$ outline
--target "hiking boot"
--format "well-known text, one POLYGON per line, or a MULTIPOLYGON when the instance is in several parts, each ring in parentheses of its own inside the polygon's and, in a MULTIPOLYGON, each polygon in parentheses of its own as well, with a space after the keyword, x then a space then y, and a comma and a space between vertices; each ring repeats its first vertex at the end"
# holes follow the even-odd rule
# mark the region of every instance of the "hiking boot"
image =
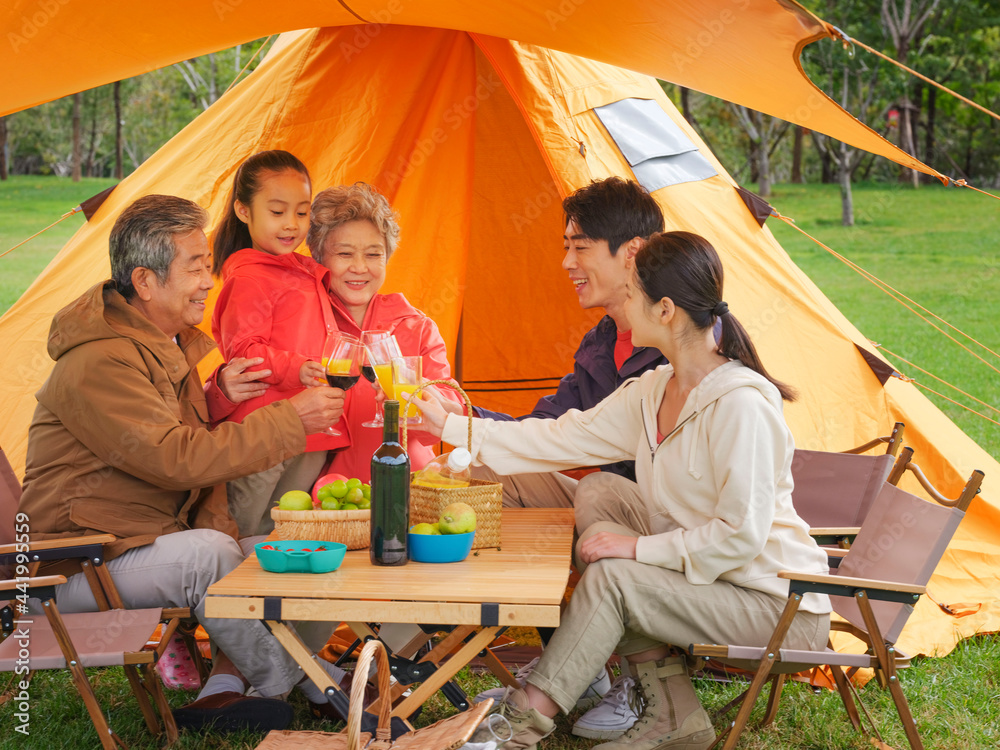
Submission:
POLYGON ((596 746, 591 750, 706 750, 715 742, 715 734, 709 717, 700 704, 690 679, 684 657, 673 657, 629 666, 630 671, 635 678, 643 709, 637 721, 620 739, 596 746))
MULTIPOLYGON (((577 701, 574 710, 585 710, 590 708, 600 701, 605 694, 610 690, 611 682, 606 669, 602 668, 598 674, 577 701)), ((507 688, 502 686, 501 687, 488 690, 476 695, 473 700, 477 703, 491 697, 496 703, 502 700, 507 688)), ((516 673, 515 678, 521 687, 525 686, 528 677, 537 665, 540 657, 536 657, 529 662, 516 673)))
POLYGON ((221 692, 195 701, 172 711, 178 729, 200 730, 207 729, 222 733, 244 730, 259 732, 285 729, 293 720, 293 709, 287 702, 275 699, 258 697, 250 697, 237 692, 221 692))
POLYGON ((555 721, 541 714, 535 709, 529 707, 527 695, 524 689, 508 688, 503 700, 496 705, 493 710, 480 725, 469 740, 470 743, 484 743, 497 740, 498 746, 504 750, 536 750, 538 741, 552 733, 555 728, 555 721), (497 718, 502 716, 506 721, 497 718))
POLYGON ((639 699, 637 693, 635 679, 628 675, 622 675, 616 680, 600 702, 577 720, 572 729, 572 734, 585 738, 606 740, 617 739, 633 726, 639 717, 639 699))

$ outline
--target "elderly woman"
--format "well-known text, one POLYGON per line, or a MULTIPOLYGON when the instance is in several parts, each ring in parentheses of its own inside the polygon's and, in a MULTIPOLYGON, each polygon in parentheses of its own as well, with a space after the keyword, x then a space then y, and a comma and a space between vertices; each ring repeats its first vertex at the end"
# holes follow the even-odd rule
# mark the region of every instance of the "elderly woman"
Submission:
MULTIPOLYGON (((424 379, 450 378, 451 374, 445 344, 435 323, 423 313, 413 307, 401 293, 378 294, 385 279, 387 264, 399 242, 400 232, 397 215, 386 199, 371 186, 360 182, 326 189, 317 195, 312 204, 307 243, 314 259, 330 270, 330 290, 336 324, 339 330, 360 337, 363 331, 384 330, 395 335, 403 355, 421 356, 424 379)), ((356 387, 348 391, 343 423, 337 429, 345 427, 351 438, 351 447, 331 454, 330 471, 369 481, 371 456, 382 441, 381 431, 361 426, 375 414, 375 390, 367 387, 356 387)), ((434 454, 431 446, 438 441, 423 432, 413 431, 410 435, 408 451, 413 469, 422 468, 434 454)))

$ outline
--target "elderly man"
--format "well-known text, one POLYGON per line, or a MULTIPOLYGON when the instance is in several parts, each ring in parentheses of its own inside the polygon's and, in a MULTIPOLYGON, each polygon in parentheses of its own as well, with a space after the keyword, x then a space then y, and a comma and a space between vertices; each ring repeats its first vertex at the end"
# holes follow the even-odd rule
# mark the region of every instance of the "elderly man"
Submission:
MULTIPOLYGON (((118 539, 107 548, 109 568, 127 607, 190 606, 218 649, 212 674, 195 702, 174 712, 180 727, 196 728, 213 723, 218 730, 284 728, 292 718, 291 706, 277 699, 298 684, 313 702, 325 699, 260 622, 205 618, 205 589, 237 566, 244 559, 227 508, 225 481, 267 468, 304 451, 307 436, 337 421, 343 409, 343 391, 317 387, 257 410, 242 421, 209 429, 206 395, 195 366, 215 345, 194 326, 201 322, 212 281, 210 252, 204 232, 208 214, 194 203, 176 197, 152 195, 137 200, 120 215, 109 237, 112 279, 95 286, 54 316, 47 349, 57 364, 37 395, 38 403, 30 429, 21 511, 29 515, 33 540, 89 533, 111 533, 118 539), (244 697, 250 684, 264 697, 244 697)), ((97 609, 83 572, 63 565, 49 570, 69 577, 56 596, 59 607, 68 612, 97 609)), ((240 362, 209 385, 209 398, 244 398, 259 387, 240 362)))

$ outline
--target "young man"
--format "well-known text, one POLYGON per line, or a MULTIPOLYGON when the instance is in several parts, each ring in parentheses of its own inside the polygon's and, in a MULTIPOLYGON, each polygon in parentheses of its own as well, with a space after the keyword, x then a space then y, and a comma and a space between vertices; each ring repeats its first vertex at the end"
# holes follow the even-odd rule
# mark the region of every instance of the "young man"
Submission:
MULTIPOLYGON (((195 366, 215 345, 194 326, 201 322, 212 281, 210 251, 204 234, 207 213, 191 201, 154 194, 137 200, 120 215, 109 237, 112 279, 97 285, 54 316, 47 348, 56 365, 37 395, 38 402, 29 432, 21 511, 29 516, 33 541, 90 533, 112 533, 117 540, 106 547, 109 569, 127 607, 191 607, 218 650, 209 679, 195 702, 174 712, 179 726, 191 729, 214 723, 216 730, 285 728, 293 716, 288 703, 274 699, 299 684, 311 701, 325 702, 323 695, 259 621, 205 618, 204 597, 207 587, 234 569, 244 559, 228 509, 224 482, 269 467, 304 451, 307 436, 337 421, 343 409, 343 391, 316 387, 258 410, 244 420, 209 429, 206 395, 195 366), (264 698, 244 697, 247 686, 253 685, 264 698)), ((57 589, 57 603, 65 613, 98 609, 83 572, 61 563, 68 582, 57 589)), ((242 367, 260 361, 244 361, 226 369, 209 398, 247 398, 260 385, 242 367)), ((324 644, 330 628, 311 627, 310 645, 324 644)))
MULTIPOLYGON (((626 380, 665 363, 665 358, 655 349, 631 346, 631 332, 623 312, 630 259, 651 234, 664 231, 664 220, 660 207, 644 188, 632 181, 613 176, 581 188, 562 201, 565 217, 563 267, 575 288, 581 309, 603 309, 605 316, 583 338, 574 356, 574 370, 562 379, 556 393, 540 399, 531 413, 518 418, 557 418, 570 409, 586 410, 598 404, 626 380)), ((476 470, 479 478, 502 482, 504 486, 504 505, 516 507, 572 507, 577 481, 558 473, 500 477, 484 466, 476 470)), ((635 480, 634 462, 621 462, 600 468, 635 480)), ((514 420, 512 416, 473 406, 476 416, 505 421, 514 420)))
MULTIPOLYGON (((575 354, 574 370, 562 379, 556 393, 540 399, 530 414, 517 418, 557 418, 570 409, 588 410, 614 392, 625 381, 667 362, 656 348, 632 347, 630 327, 624 315, 625 287, 630 275, 630 260, 650 235, 665 230, 661 208, 642 186, 615 176, 581 188, 562 201, 565 217, 563 266, 575 288, 581 309, 602 309, 606 315, 584 337, 575 354)), ((505 507, 572 507, 576 497, 584 507, 592 507, 587 495, 601 492, 601 474, 585 477, 581 483, 560 473, 499 476, 485 465, 474 470, 475 477, 503 483, 505 507)), ((594 739, 617 739, 638 719, 628 700, 635 681, 626 675, 611 685, 603 669, 576 705, 581 708, 600 702, 576 722, 572 733, 594 739)), ((600 468, 635 481, 634 462, 621 462, 600 468)), ((473 406, 476 416, 509 422, 514 417, 473 406)), ((537 660, 520 669, 517 677, 523 684, 537 660)), ((503 689, 482 692, 477 699, 502 697, 503 689)), ((588 521, 578 517, 578 533, 582 533, 588 521)))

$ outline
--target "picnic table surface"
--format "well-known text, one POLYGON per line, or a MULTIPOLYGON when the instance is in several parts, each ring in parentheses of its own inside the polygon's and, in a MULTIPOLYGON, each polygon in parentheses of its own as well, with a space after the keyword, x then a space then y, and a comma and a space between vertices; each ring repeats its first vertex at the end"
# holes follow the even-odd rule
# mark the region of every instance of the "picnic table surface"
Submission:
POLYGON ((370 564, 368 549, 348 552, 339 570, 325 574, 265 572, 252 554, 238 568, 208 588, 207 615, 251 619, 301 619, 343 621, 437 622, 455 624, 556 626, 570 569, 573 533, 573 509, 504 509, 501 518, 501 547, 474 550, 464 562, 444 564, 414 563, 396 567, 381 567, 370 564))

